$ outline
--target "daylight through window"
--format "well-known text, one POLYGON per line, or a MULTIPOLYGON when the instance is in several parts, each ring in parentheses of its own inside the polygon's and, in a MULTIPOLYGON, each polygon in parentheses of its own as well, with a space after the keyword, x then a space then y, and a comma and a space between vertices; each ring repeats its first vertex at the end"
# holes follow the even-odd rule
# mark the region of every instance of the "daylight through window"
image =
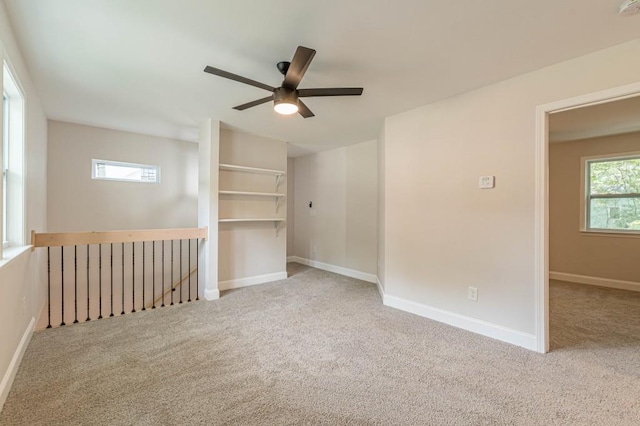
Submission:
POLYGON ((7 226, 7 185, 9 154, 9 98, 7 94, 3 92, 2 114, 3 118, 2 125, 3 132, 2 133, 2 226, 3 244, 6 244, 8 239, 7 226))
POLYGON ((125 181, 149 183, 158 183, 160 180, 160 171, 159 166, 138 164, 94 159, 92 162, 92 179, 125 181))
POLYGON ((610 230, 620 232, 640 233, 640 154, 632 156, 586 160, 585 164, 586 178, 586 224, 587 230, 610 230))
POLYGON ((19 84, 12 73, 6 61, 3 65, 2 137, 2 208, 1 212, 2 228, 2 247, 23 245, 25 241, 24 224, 24 163, 23 159, 24 145, 25 107, 24 96, 19 84))

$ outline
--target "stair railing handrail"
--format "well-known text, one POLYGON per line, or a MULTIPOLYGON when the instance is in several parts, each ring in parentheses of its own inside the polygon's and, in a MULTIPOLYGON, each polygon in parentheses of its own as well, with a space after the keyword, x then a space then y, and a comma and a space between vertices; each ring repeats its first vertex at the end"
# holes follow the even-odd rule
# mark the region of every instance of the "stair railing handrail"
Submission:
POLYGON ((153 229, 114 231, 41 233, 31 232, 32 251, 39 247, 46 247, 47 287, 47 328, 52 328, 52 268, 51 247, 60 247, 59 267, 59 293, 61 326, 65 326, 65 281, 65 263, 64 259, 65 247, 72 247, 72 291, 73 323, 79 323, 78 284, 78 246, 85 246, 86 260, 86 321, 91 321, 91 312, 96 310, 91 307, 91 300, 97 301, 98 319, 103 318, 103 266, 107 267, 108 286, 104 287, 108 297, 105 301, 105 315, 114 316, 114 307, 118 305, 114 297, 114 244, 121 248, 121 264, 120 297, 121 315, 125 314, 125 288, 125 244, 130 243, 130 280, 126 283, 132 297, 126 307, 136 313, 136 289, 141 282, 136 280, 136 250, 136 243, 140 243, 142 265, 137 268, 142 271, 142 310, 155 309, 158 301, 162 302, 159 307, 165 307, 165 296, 169 295, 170 306, 174 304, 174 291, 179 288, 179 293, 176 297, 176 303, 183 304, 183 290, 187 291, 185 302, 192 302, 191 276, 195 274, 195 300, 199 300, 198 267, 198 240, 207 240, 208 227, 196 228, 153 229), (161 286, 156 286, 156 243, 161 243, 159 257, 161 261, 160 282, 161 286), (175 272, 179 272, 178 280, 174 282, 174 244, 177 240, 179 253, 178 267, 175 272), (97 273, 94 259, 93 276, 90 263, 91 253, 90 246, 97 246, 97 273), (170 288, 165 290, 165 265, 169 258, 170 288), (145 260, 151 260, 151 277, 145 274, 145 260), (169 243, 170 256, 165 260, 165 243, 169 243), (92 284, 97 274, 97 298, 95 289, 91 292, 92 284), (151 243, 151 253, 145 257, 146 243, 151 243), (192 256, 192 243, 195 239, 195 260, 192 256), (151 290, 151 299, 145 297, 146 290, 151 290), (145 283, 145 277, 150 278, 150 288, 145 283), (187 263, 184 266, 183 248, 187 263), (107 246, 107 252, 103 254, 103 246, 107 246), (183 275, 183 265, 188 272, 183 275), (192 269, 192 259, 196 263, 192 269), (147 300, 151 302, 151 306, 147 306, 147 300), (189 287, 184 289, 186 281, 189 287), (162 290, 159 296, 156 290, 162 290), (183 246, 185 239, 187 244, 183 246))
POLYGON ((142 230, 108 231, 77 232, 57 233, 38 233, 32 230, 32 245, 33 249, 40 247, 49 247, 62 246, 104 244, 172 240, 203 239, 207 239, 208 231, 206 226, 201 228, 148 229, 142 230))

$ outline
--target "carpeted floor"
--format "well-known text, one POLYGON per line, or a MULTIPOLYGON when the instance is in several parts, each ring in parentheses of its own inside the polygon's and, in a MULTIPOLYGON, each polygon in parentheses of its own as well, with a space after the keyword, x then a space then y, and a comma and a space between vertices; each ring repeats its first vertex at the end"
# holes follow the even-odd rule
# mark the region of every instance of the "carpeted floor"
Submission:
POLYGON ((219 424, 264 425, 311 424, 546 425, 553 424, 638 425, 640 419, 640 294, 556 282, 552 283, 552 353, 542 355, 383 306, 375 285, 293 264, 291 279, 228 292, 218 301, 193 303, 35 333, 0 417, 0 425, 148 425, 219 424))

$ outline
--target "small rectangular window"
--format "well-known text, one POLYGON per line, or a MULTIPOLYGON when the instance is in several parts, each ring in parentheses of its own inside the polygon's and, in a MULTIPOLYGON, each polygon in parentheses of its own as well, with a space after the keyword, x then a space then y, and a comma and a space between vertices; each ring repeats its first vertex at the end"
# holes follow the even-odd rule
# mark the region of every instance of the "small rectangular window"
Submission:
POLYGON ((607 158, 591 159, 585 160, 585 204, 586 230, 634 233, 640 233, 640 154, 623 157, 619 156, 607 158))
POLYGON ((109 180, 150 183, 160 183, 160 170, 159 166, 138 164, 104 160, 92 159, 92 179, 109 180))

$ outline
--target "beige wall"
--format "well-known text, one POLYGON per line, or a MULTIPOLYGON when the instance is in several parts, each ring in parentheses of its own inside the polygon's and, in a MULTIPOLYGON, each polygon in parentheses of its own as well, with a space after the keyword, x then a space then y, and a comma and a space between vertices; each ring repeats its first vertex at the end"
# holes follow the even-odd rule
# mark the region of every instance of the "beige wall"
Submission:
POLYGON ((295 217, 295 178, 294 180, 295 172, 295 158, 288 158, 287 161, 287 256, 294 256, 294 239, 295 217))
MULTIPOLYGON (((219 257, 218 262, 220 282, 245 279, 272 274, 286 274, 286 253, 287 233, 286 224, 281 224, 277 234, 273 222, 247 222, 245 223, 223 223, 219 225, 219 257)), ((222 129, 220 136, 220 163, 286 171, 287 166, 286 142, 279 141, 230 130, 222 129)), ((287 206, 286 199, 281 201, 277 211, 275 198, 232 196, 219 196, 219 218, 286 218, 287 206)), ((255 192, 270 192, 287 193, 287 178, 281 179, 276 191, 276 178, 272 175, 227 171, 220 171, 219 189, 255 192)))
POLYGON ((49 120, 48 197, 48 217, 50 231, 57 232, 197 227, 198 160, 198 147, 195 143, 49 120), (96 180, 91 178, 91 159, 110 160, 153 165, 159 165, 161 169, 161 182, 157 184, 96 180))
POLYGON ((640 237, 630 237, 601 234, 580 233, 580 217, 582 213, 580 207, 581 187, 583 180, 581 174, 581 157, 640 151, 640 133, 628 134, 555 144, 551 144, 549 158, 549 178, 550 262, 550 271, 595 277, 636 282, 640 283, 640 267, 638 267, 638 255, 640 251, 640 237))
MULTIPOLYGON (((18 369, 8 370, 21 340, 28 328, 31 321, 35 320, 45 301, 46 290, 42 284, 45 267, 41 249, 33 252, 27 251, 9 261, 0 259, 0 410, 8 393, 12 374, 18 369)), ((36 89, 31 80, 8 21, 4 3, 0 1, 0 58, 9 61, 13 68, 14 74, 21 84, 26 96, 25 127, 26 132, 25 149, 26 176, 25 183, 26 233, 32 230, 47 231, 46 213, 47 207, 46 201, 47 181, 46 177, 47 139, 47 122, 36 89)))
POLYGON ((372 141, 296 158, 295 163, 295 230, 294 237, 295 256, 302 258, 369 274, 376 274, 377 268, 377 146, 376 141, 372 141), (317 216, 310 215, 313 209, 317 216), (312 201, 312 209, 307 205, 312 201))
POLYGON ((387 294, 456 314, 470 317, 531 335, 535 333, 534 253, 535 223, 535 106, 635 82, 640 71, 640 39, 605 50, 568 61, 388 118, 385 124, 385 288, 387 294), (483 175, 496 175, 496 189, 478 190, 478 178, 483 175), (467 286, 478 287, 478 302, 467 300, 467 286))

